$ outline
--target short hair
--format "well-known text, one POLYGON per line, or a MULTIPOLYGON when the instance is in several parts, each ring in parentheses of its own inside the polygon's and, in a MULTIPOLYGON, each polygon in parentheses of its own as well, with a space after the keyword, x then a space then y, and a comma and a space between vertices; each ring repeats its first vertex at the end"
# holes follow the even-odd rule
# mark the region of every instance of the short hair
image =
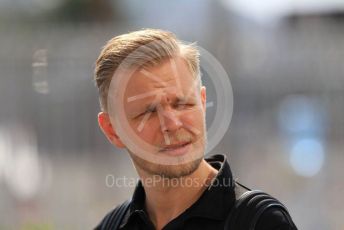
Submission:
POLYGON ((187 44, 178 39, 173 33, 166 31, 155 29, 143 29, 140 30, 117 36, 108 41, 101 51, 100 55, 96 61, 94 75, 94 79, 99 92, 99 98, 101 110, 107 113, 107 97, 112 78, 119 66, 127 68, 154 66, 160 63, 164 60, 171 58, 178 55, 184 58, 190 71, 195 78, 201 83, 200 77, 199 56, 199 52, 194 43, 190 44, 187 44))

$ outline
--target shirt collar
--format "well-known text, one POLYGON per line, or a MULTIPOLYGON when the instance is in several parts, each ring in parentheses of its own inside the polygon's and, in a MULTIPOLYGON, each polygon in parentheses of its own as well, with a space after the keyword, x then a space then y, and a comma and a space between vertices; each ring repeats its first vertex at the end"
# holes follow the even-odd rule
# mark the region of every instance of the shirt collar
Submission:
POLYGON ((222 220, 226 218, 228 214, 230 209, 234 204, 235 201, 234 182, 231 170, 229 164, 225 155, 213 155, 205 160, 213 167, 218 170, 218 174, 213 180, 211 184, 198 200, 191 206, 190 211, 190 216, 194 216, 205 217, 213 219, 222 220))
MULTIPOLYGON (((182 215, 187 215, 187 217, 203 217, 218 220, 224 220, 227 216, 231 207, 234 205, 235 197, 234 188, 234 184, 232 173, 229 164, 225 155, 219 154, 205 159, 211 166, 218 170, 217 176, 213 179, 209 187, 205 190, 201 196, 190 208, 185 211, 182 215)), ((121 226, 124 226, 135 213, 140 213, 145 212, 144 204, 145 198, 145 193, 144 188, 140 180, 135 189, 129 211, 126 216, 125 216, 121 226)))

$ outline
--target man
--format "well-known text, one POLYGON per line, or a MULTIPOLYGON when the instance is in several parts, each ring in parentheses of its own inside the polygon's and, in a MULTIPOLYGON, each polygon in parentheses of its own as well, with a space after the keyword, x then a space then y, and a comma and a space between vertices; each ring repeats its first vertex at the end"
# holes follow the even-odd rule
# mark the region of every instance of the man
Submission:
MULTIPOLYGON (((206 101, 206 88, 201 85, 198 49, 193 45, 181 42, 170 32, 151 29, 147 29, 114 37, 106 44, 96 62, 95 79, 99 92, 102 112, 97 116, 100 127, 110 142, 119 148, 126 148, 138 173, 140 179, 131 201, 118 207, 106 216, 96 229, 224 229, 229 215, 233 211, 239 196, 236 190, 237 184, 233 181, 229 165, 224 155, 216 155, 204 160, 206 142, 205 107, 206 101)), ((276 209, 269 209, 261 215, 255 229, 296 229, 283 212, 276 209)))

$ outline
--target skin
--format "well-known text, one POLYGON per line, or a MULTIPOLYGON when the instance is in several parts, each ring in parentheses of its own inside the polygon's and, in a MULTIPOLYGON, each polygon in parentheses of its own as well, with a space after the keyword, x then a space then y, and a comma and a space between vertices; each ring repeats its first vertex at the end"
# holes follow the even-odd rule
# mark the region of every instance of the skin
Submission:
POLYGON ((172 59, 166 60, 155 66, 137 70, 132 74, 125 91, 125 98, 131 98, 151 92, 158 92, 151 96, 129 102, 124 99, 123 106, 128 123, 136 135, 151 146, 150 153, 153 156, 165 157, 170 160, 171 164, 162 164, 148 160, 127 147, 125 139, 116 130, 116 126, 112 124, 109 114, 105 112, 99 113, 98 118, 99 125, 110 142, 119 148, 126 148, 128 151, 144 187, 146 195, 145 206, 151 220, 157 229, 161 229, 168 223, 190 207, 201 195, 217 173, 216 169, 212 168, 203 158, 206 143, 205 116, 206 90, 204 86, 200 87, 195 84, 196 79, 189 70, 184 59, 179 56, 172 59), (179 155, 172 154, 165 149, 185 142, 190 143, 185 154, 179 155), (142 127, 138 129, 144 118, 149 112, 149 116, 142 127), (144 183, 150 180, 155 180, 154 186, 144 183), (175 63, 176 71, 170 63, 175 63), (151 78, 147 77, 147 73, 155 77, 151 78), (154 104, 153 108, 148 106, 154 104))

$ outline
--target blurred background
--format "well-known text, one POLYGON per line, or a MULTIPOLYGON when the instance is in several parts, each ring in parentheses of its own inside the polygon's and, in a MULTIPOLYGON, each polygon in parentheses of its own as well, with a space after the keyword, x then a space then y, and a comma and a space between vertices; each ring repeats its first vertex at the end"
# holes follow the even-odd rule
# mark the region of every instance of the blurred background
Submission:
MULTIPOLYGON (((94 64, 102 46, 113 36, 143 28, 158 28, 173 31, 181 40, 194 41, 214 55, 225 68, 230 77, 234 94, 234 112, 230 127, 220 144, 211 152, 227 154, 235 177, 251 188, 261 189, 277 197, 286 204, 299 229, 312 230, 344 230, 344 199, 342 195, 344 188, 344 153, 344 119, 344 1, 340 0, 221 0, 217 1, 205 0, 144 1, 134 0, 0 0, 0 226, 0 230, 55 229, 92 229, 110 209, 131 196, 135 183, 130 186, 114 186, 114 179, 118 177, 136 178, 136 174, 126 153, 111 146, 99 130, 96 117, 99 110, 97 91, 92 80, 94 64)), ((214 106, 208 109, 207 120, 209 125, 216 105, 216 95, 209 80, 204 79, 209 97, 214 106)))

